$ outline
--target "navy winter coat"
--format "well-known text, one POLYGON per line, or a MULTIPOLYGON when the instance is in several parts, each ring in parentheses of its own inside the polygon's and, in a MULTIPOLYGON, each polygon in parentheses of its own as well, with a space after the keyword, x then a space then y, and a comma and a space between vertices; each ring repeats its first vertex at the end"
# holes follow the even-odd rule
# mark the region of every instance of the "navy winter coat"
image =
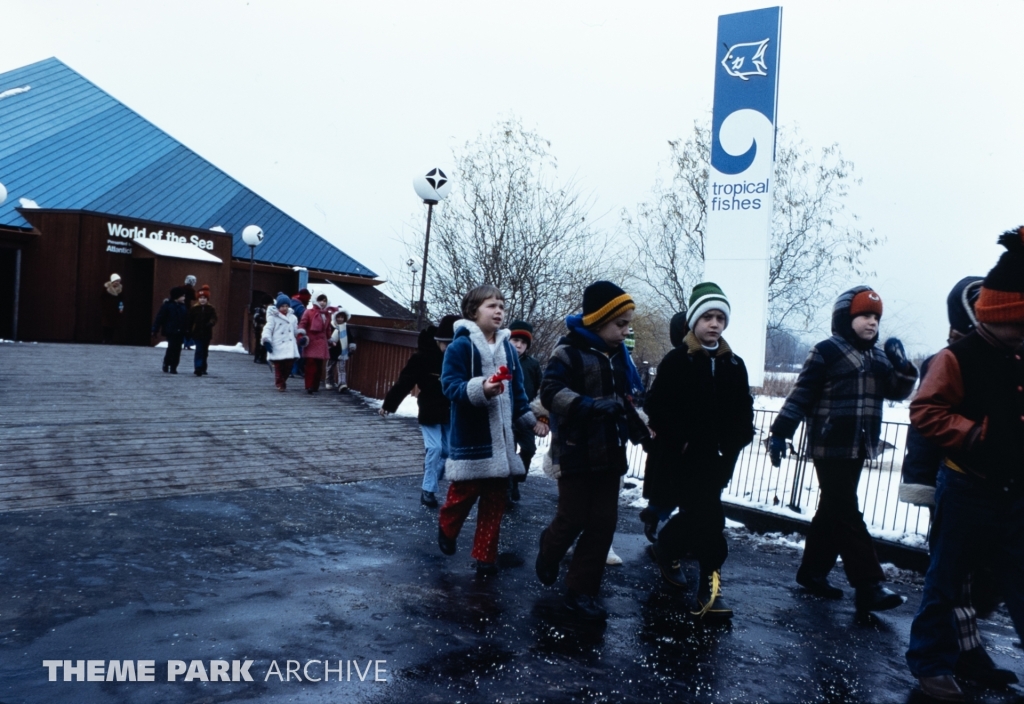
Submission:
POLYGON ((516 453, 516 444, 513 432, 513 421, 524 429, 533 427, 537 422, 523 388, 523 374, 517 353, 508 341, 510 335, 507 329, 496 331, 497 345, 493 351, 479 327, 472 321, 460 320, 455 322, 455 336, 445 353, 441 378, 442 391, 451 402, 449 454, 445 467, 445 476, 451 481, 506 477, 525 474, 524 466, 516 453), (505 382, 505 391, 490 399, 483 393, 483 382, 496 373, 501 366, 507 366, 514 379, 505 382))
POLYGON ((188 311, 185 305, 174 300, 166 299, 163 303, 153 323, 152 330, 154 334, 159 331, 165 338, 178 337, 183 337, 186 331, 188 311))

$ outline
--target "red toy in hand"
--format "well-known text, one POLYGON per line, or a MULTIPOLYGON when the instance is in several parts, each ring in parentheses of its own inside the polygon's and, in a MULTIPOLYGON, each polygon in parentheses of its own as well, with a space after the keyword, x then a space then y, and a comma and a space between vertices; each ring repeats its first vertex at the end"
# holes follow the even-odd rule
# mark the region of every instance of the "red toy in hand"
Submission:
POLYGON ((499 386, 499 393, 504 392, 504 386, 503 381, 512 380, 513 376, 505 365, 501 365, 495 374, 487 380, 491 383, 497 383, 499 386))

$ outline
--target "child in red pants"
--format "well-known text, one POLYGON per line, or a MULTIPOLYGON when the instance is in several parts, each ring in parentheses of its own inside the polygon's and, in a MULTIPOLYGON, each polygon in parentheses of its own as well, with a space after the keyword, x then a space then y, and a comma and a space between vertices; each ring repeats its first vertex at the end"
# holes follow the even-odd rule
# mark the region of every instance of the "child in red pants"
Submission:
POLYGON ((500 522, 503 513, 509 477, 524 474, 524 468, 516 453, 512 422, 542 435, 547 429, 530 410, 523 384, 523 374, 517 354, 510 343, 508 330, 500 330, 504 317, 504 297, 495 286, 485 285, 474 288, 462 300, 462 313, 465 319, 456 321, 454 338, 445 353, 441 377, 442 392, 451 402, 449 453, 444 472, 450 481, 446 502, 440 510, 438 543, 442 552, 450 556, 456 549, 456 539, 474 503, 480 499, 472 556, 477 560, 477 574, 494 574, 496 567, 500 522))

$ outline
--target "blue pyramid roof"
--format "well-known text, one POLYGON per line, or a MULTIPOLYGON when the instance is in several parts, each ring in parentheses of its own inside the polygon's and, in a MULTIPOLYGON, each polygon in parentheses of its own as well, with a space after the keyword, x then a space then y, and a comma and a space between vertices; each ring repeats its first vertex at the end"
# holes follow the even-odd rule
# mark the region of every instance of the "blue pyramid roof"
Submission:
POLYGON ((24 197, 47 209, 92 211, 202 229, 219 226, 234 234, 233 257, 249 259, 249 249, 240 238, 245 225, 258 223, 269 236, 255 251, 256 261, 369 277, 376 274, 110 96, 59 60, 52 58, 0 74, 0 182, 8 189, 8 200, 0 206, 0 226, 31 228, 16 210, 24 197))

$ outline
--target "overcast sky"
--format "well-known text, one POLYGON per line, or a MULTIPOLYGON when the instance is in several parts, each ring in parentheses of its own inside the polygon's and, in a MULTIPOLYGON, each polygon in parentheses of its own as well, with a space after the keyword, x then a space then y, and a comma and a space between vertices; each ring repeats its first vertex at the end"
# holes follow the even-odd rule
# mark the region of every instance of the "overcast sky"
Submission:
MULTIPOLYGON (((595 196, 603 228, 616 229, 619 210, 645 199, 668 154, 666 140, 687 135, 693 120, 710 114, 717 15, 771 4, 747 2, 403 2, 349 3, 249 0, 178 0, 174 2, 6 0, 0 72, 54 55, 176 138, 383 276, 401 269, 406 256, 398 238, 426 221, 410 179, 425 168, 451 163, 451 150, 512 113, 550 140, 564 178, 574 177, 595 196)), ((869 260, 886 307, 882 335, 898 333, 919 352, 940 347, 946 336, 945 294, 960 277, 988 272, 998 255, 997 234, 1024 221, 1024 74, 1020 48, 1024 0, 961 2, 820 2, 784 2, 778 122, 798 126, 807 144, 819 147, 837 141, 863 181, 849 202, 863 225, 889 240, 869 260)))

